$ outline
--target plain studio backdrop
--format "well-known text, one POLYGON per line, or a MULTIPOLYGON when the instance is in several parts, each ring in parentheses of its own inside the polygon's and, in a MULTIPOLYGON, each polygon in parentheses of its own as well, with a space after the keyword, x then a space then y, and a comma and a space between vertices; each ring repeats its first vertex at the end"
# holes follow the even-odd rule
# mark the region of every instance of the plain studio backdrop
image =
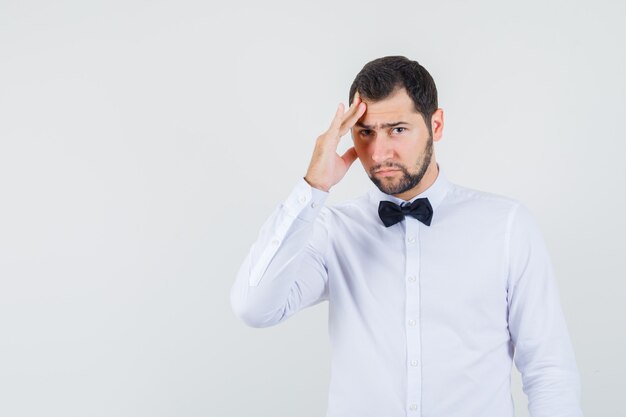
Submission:
MULTIPOLYGON (((434 77, 445 116, 444 135, 434 150, 450 181, 522 200, 537 217, 550 250, 582 380, 583 405, 586 416, 622 416, 626 341, 624 222, 626 82, 625 3, 621 1, 414 1, 405 3, 356 1, 215 3, 208 1, 1 1, 0 8, 0 415, 4 417, 325 416, 330 360, 326 303, 317 304, 273 328, 249 329, 230 312, 229 292, 237 271, 262 224, 306 171, 316 137, 326 129, 339 102, 347 102, 349 85, 365 63, 383 55, 405 55, 423 64, 434 77)), ((358 160, 341 183, 332 189, 328 205, 361 195, 372 186, 358 160)), ((518 373, 512 379, 518 416, 529 416, 518 373)), ((351 145, 349 134, 341 140, 340 152, 351 145)))

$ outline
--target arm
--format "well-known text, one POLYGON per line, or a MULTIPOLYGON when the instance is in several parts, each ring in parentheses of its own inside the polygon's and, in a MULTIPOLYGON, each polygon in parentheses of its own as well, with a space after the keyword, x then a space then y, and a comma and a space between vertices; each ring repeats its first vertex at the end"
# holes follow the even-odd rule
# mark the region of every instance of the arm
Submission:
POLYGON ((320 212, 329 193, 312 187, 302 178, 294 188, 287 199, 276 209, 266 221, 239 270, 230 295, 231 305, 234 313, 248 325, 254 327, 265 327, 277 324, 302 309, 327 299, 327 274, 323 257, 327 240, 327 231, 320 212))
POLYGON ((580 407, 580 382, 574 354, 560 303, 559 294, 547 248, 535 219, 525 205, 519 204, 513 210, 509 219, 509 248, 508 304, 509 312, 508 321, 511 338, 515 346, 515 364, 521 373, 524 391, 528 397, 528 406, 531 417, 582 417, 582 411, 580 407))
POLYGON ((300 180, 286 201, 275 210, 263 226, 257 239, 240 268, 230 296, 232 309, 246 324, 255 327, 265 327, 277 324, 302 309, 328 298, 328 278, 324 258, 328 237, 322 207, 330 188, 341 180, 357 157, 353 146, 341 156, 336 153, 339 141, 365 112, 366 105, 362 103, 357 93, 351 107, 344 113, 342 103, 338 107, 329 129, 318 137, 306 176, 300 180))

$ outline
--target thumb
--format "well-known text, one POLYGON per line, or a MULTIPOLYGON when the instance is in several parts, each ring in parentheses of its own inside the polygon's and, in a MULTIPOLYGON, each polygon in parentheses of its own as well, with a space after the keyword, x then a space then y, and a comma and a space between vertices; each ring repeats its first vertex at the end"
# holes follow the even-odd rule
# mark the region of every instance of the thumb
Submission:
POLYGON ((357 153, 354 147, 350 147, 341 157, 342 159, 346 165, 347 168, 351 166, 353 162, 357 159, 357 153))

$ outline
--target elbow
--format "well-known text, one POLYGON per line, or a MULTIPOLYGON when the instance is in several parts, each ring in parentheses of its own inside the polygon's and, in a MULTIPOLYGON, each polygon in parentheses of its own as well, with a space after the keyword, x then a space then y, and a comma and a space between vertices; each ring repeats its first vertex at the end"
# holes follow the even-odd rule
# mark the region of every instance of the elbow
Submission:
POLYGON ((233 306, 232 310, 236 317, 249 327, 256 328, 262 328, 269 327, 277 323, 272 322, 265 319, 263 315, 250 309, 246 308, 235 307, 233 306))
POLYGON ((264 309, 250 297, 243 299, 236 298, 231 296, 231 308, 235 316, 246 325, 253 328, 266 328, 278 324, 282 319, 282 314, 277 314, 277 312, 268 311, 264 309))

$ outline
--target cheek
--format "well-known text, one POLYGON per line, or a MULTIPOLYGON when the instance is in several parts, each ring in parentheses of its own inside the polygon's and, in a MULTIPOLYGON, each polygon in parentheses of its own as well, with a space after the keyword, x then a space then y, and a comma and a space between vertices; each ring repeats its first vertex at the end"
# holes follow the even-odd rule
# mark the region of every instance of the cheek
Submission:
POLYGON ((401 155, 405 157, 415 157, 423 153, 424 148, 422 144, 421 144, 416 140, 408 140, 403 142, 399 142, 396 148, 397 152, 401 155))

